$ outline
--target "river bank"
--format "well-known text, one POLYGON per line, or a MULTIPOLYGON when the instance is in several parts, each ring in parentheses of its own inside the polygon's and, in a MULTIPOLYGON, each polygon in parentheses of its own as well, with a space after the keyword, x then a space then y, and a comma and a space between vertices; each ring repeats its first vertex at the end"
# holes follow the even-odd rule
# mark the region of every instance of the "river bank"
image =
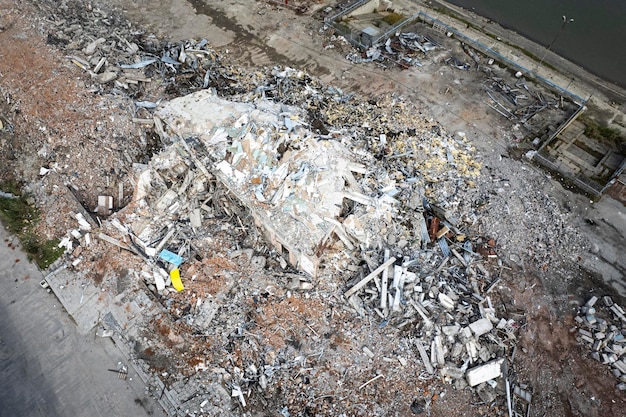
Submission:
POLYGON ((541 67, 537 71, 542 73, 556 72, 570 80, 565 86, 577 86, 588 91, 588 97, 600 93, 604 95, 610 100, 620 103, 626 102, 626 89, 589 72, 580 66, 560 56, 554 52, 528 38, 489 19, 473 12, 442 0, 424 2, 423 7, 439 14, 439 19, 453 18, 458 23, 466 25, 466 29, 474 29, 483 33, 489 37, 513 48, 511 52, 514 56, 522 54, 528 62, 534 63, 533 69, 545 55, 541 67))
POLYGON ((626 26, 622 25, 626 17, 626 7, 622 0, 607 0, 599 3, 589 0, 570 1, 566 0, 530 0, 522 2, 495 0, 447 0, 447 2, 471 11, 499 23, 503 27, 510 29, 539 44, 552 50, 569 60, 581 66, 590 72, 612 83, 626 87, 626 74, 623 70, 626 65, 626 55, 615 53, 614 43, 626 40, 626 26), (562 16, 567 16, 563 25, 562 16))
POLYGON ((529 69, 555 85, 570 91, 586 100, 593 117, 626 133, 626 119, 624 115, 626 108, 626 90, 615 84, 602 79, 579 66, 525 37, 511 30, 507 29, 487 18, 444 1, 430 1, 422 4, 423 8, 445 23, 457 28, 468 36, 487 45, 518 64, 529 69))

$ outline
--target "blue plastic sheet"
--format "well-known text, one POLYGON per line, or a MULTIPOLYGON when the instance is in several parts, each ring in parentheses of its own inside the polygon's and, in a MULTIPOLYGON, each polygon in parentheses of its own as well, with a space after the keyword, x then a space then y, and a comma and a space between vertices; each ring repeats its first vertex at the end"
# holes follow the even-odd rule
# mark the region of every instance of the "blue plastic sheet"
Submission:
POLYGON ((183 258, 178 255, 167 250, 162 250, 162 251, 159 255, 160 258, 178 267, 183 261, 183 258))

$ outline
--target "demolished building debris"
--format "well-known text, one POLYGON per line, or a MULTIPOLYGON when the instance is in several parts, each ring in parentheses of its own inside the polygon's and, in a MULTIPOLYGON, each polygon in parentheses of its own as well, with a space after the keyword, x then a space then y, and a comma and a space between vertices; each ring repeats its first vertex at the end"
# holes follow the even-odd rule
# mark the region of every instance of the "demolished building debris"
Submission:
MULTIPOLYGON (((486 95, 484 102, 487 107, 514 123, 516 131, 522 129, 516 137, 518 142, 526 135, 530 140, 548 141, 553 128, 549 125, 555 120, 562 121, 584 108, 585 100, 569 91, 542 78, 529 69, 521 67, 515 62, 477 40, 469 38, 458 30, 420 11, 395 30, 383 31, 375 37, 376 42, 362 43, 354 31, 346 31, 346 27, 342 22, 334 21, 341 13, 325 21, 332 35, 327 38, 326 48, 336 48, 344 52, 349 41, 356 47, 345 52, 345 58, 354 63, 372 63, 385 68, 398 67, 407 71, 412 67, 422 67, 428 69, 443 63, 472 74, 463 78, 462 82, 467 83, 483 84, 486 95), (526 83, 527 76, 540 82, 526 83)), ((533 149, 537 149, 540 143, 533 143, 533 149)), ((454 82, 461 85, 461 79, 454 82)))
MULTIPOLYGON (((363 100, 302 71, 282 66, 246 70, 229 62, 204 39, 162 44, 154 38, 112 31, 82 35, 74 20, 63 22, 52 15, 51 41, 72 41, 71 64, 86 76, 85 83, 95 95, 129 95, 133 122, 144 127, 152 149, 138 155, 119 141, 103 141, 103 149, 113 146, 128 177, 107 170, 99 186, 85 189, 69 167, 54 161, 54 150, 42 150, 48 165, 42 168, 41 182, 55 190, 70 189, 89 211, 67 217, 62 244, 67 252, 42 283, 43 289, 53 288, 72 315, 84 314, 78 325, 85 333, 97 325, 97 333, 127 347, 131 364, 117 364, 121 380, 137 369, 152 396, 161 400, 171 415, 215 416, 261 412, 288 415, 376 415, 436 412, 444 395, 459 402, 453 407, 473 406, 483 415, 528 415, 534 386, 521 383, 516 352, 529 315, 510 308, 508 273, 522 258, 547 266, 572 232, 566 227, 562 209, 544 193, 513 194, 511 173, 484 164, 464 132, 449 133, 401 94, 386 94, 363 100), (512 239, 506 221, 524 228, 523 236, 512 239), (537 219, 535 207, 547 207, 549 214, 537 219)), ((401 45, 419 67, 418 54, 431 51, 450 56, 431 36, 404 33, 378 49, 384 54, 401 45)), ((525 104, 523 79, 515 84, 493 76, 498 100, 506 105, 525 104)), ((556 101, 537 96, 540 105, 554 106, 556 101)), ((87 11, 97 19, 108 18, 96 9, 87 11)), ((528 112, 515 115, 535 119, 528 112)))
POLYGON ((626 339, 625 335, 626 315, 624 309, 609 296, 600 297, 593 296, 579 309, 579 313, 575 318, 577 329, 577 340, 584 346, 590 349, 590 355, 593 359, 611 367, 611 372, 618 381, 617 388, 621 391, 626 391, 626 339))
MULTIPOLYGON (((217 321, 224 321, 220 313, 226 303, 222 290, 212 294, 202 290, 199 281, 228 275, 228 267, 219 272, 205 256, 209 247, 217 242, 208 231, 225 215, 249 235, 253 224, 264 235, 270 250, 260 250, 258 238, 255 250, 230 246, 227 256, 248 268, 264 269, 267 255, 289 280, 286 289, 304 291, 330 286, 347 288, 346 308, 361 316, 378 317, 381 326, 412 330, 415 349, 413 362, 459 389, 469 383, 480 388, 502 374, 491 369, 511 358, 520 322, 506 317, 498 306, 494 307, 489 293, 498 281, 498 274, 492 276, 490 262, 498 261, 495 240, 471 234, 472 214, 460 217, 451 212, 449 184, 470 187, 482 168, 463 132, 451 135, 430 119, 415 117, 416 109, 401 96, 384 96, 369 102, 359 101, 338 89, 324 85, 304 72, 277 66, 251 75, 222 64, 206 42, 190 42, 170 46, 164 57, 185 55, 183 63, 136 56, 133 66, 167 72, 176 65, 178 78, 186 66, 205 68, 204 76, 195 71, 186 79, 199 88, 213 87, 231 99, 220 98, 212 88, 163 102, 137 102, 143 123, 153 125, 164 148, 145 163, 133 163, 134 196, 131 203, 105 220, 98 235, 105 245, 114 245, 136 259, 124 261, 164 305, 174 319, 206 335, 217 321), (333 282, 332 273, 339 273, 353 279, 333 282), (306 273, 308 277, 291 273, 287 265, 306 273)), ((273 374, 305 363, 296 357, 281 365, 273 360, 243 371, 238 367, 219 372, 234 397, 246 407, 251 385, 267 389, 279 379, 273 374)), ((205 362, 181 371, 190 378, 175 390, 183 392, 197 385, 205 362)), ((102 196, 100 216, 108 217, 113 206, 111 196, 102 196)), ((143 342, 143 358, 151 357, 145 352, 165 349, 155 341, 143 342)), ((183 342, 173 330, 163 331, 169 343, 182 348, 183 342)), ((364 391, 383 377, 373 376, 358 386, 364 391)), ((72 264, 73 268, 89 272, 92 262, 72 264)), ((123 326, 110 327, 123 334, 123 326)), ((400 355, 399 362, 408 365, 407 359, 400 355)), ((200 344, 192 351, 201 356, 200 344)), ((140 335, 126 334, 130 341, 140 335)))
MULTIPOLYGON (((468 381, 472 387, 501 376, 490 368, 501 364, 513 350, 519 322, 501 317, 488 294, 496 281, 484 263, 497 258, 490 240, 471 236, 463 222, 443 207, 430 203, 426 195, 432 196, 440 179, 448 175, 468 179, 476 176, 479 168, 462 136, 450 137, 440 128, 414 135, 389 131, 378 133, 374 143, 384 154, 366 165, 355 161, 369 157, 355 146, 356 133, 345 127, 330 124, 327 135, 311 131, 300 108, 274 103, 262 98, 244 103, 225 100, 206 90, 163 103, 156 109, 154 120, 163 142, 169 144, 146 165, 136 165, 135 201, 103 225, 115 238, 101 233, 100 238, 133 253, 147 263, 141 274, 156 295, 168 297, 170 284, 177 291, 184 290, 184 281, 196 278, 180 275, 179 265, 187 259, 196 264, 202 257, 204 219, 214 217, 216 210, 234 210, 238 219, 251 219, 275 253, 287 263, 309 275, 313 282, 297 278, 294 289, 313 289, 322 267, 327 271, 359 271, 361 262, 375 270, 345 293, 346 302, 357 315, 378 314, 382 326, 389 325, 401 329, 409 325, 420 335, 416 343, 424 367, 462 390, 468 381), (219 206, 217 190, 233 197, 233 205, 219 206), (381 248, 386 248, 384 264, 375 267, 381 248), (378 274, 386 277, 381 285, 378 274)), ((218 305, 209 299, 198 302, 193 324, 205 330, 217 313, 218 305)), ((233 385, 233 395, 245 406, 240 385, 233 385)), ((393 123, 402 122, 403 106, 393 123)), ((297 76, 297 72, 287 69, 285 73, 297 76)), ((366 388, 377 377, 361 385, 366 388)))

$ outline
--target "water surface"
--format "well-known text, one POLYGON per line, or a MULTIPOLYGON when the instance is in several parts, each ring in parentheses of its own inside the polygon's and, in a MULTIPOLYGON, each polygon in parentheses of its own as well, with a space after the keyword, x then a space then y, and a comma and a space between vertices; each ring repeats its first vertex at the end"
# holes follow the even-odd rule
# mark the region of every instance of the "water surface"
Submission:
POLYGON ((473 11, 521 34, 545 46, 552 44, 551 50, 605 79, 626 88, 626 0, 451 0, 445 0, 451 3, 473 11), (575 20, 563 26, 562 15, 575 20))

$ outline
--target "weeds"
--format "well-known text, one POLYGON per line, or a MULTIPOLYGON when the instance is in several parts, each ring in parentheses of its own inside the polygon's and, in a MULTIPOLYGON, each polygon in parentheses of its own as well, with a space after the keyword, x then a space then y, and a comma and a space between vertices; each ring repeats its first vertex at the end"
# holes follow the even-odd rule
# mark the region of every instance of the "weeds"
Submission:
POLYGON ((40 269, 45 269, 63 254, 64 249, 58 247, 58 240, 48 240, 42 239, 35 233, 35 227, 40 218, 40 214, 37 208, 29 203, 27 197, 21 194, 19 186, 15 182, 9 181, 0 184, 0 189, 17 197, 11 198, 0 197, 0 219, 9 232, 15 235, 19 238, 23 249, 31 260, 36 262, 40 269))
POLYGON ((607 142, 613 146, 621 150, 624 147, 625 139, 618 130, 600 124, 588 117, 585 117, 581 119, 585 126, 584 134, 588 137, 603 142, 607 142))
POLYGON ((391 13, 383 18, 383 21, 388 24, 392 26, 404 19, 404 16, 400 14, 396 13, 391 13))

